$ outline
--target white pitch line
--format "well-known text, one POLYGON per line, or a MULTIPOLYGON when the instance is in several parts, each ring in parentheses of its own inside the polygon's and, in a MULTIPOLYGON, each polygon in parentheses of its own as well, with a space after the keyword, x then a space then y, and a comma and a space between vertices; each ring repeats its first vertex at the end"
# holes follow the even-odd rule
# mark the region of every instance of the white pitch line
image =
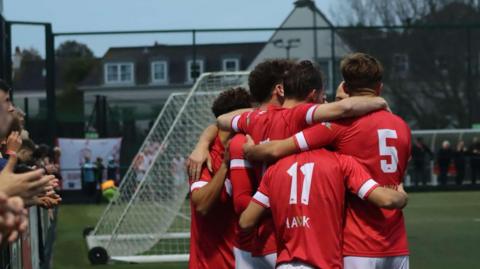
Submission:
POLYGON ((480 222, 480 218, 476 218, 472 220, 475 222, 480 222))

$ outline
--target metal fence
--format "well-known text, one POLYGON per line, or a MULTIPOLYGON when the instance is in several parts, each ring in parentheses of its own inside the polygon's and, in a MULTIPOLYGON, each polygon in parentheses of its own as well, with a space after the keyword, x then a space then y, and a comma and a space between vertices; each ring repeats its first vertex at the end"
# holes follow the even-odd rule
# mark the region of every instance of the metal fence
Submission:
MULTIPOLYGON (((388 99, 393 110, 405 119, 415 129, 470 128, 480 121, 480 109, 475 104, 480 103, 479 84, 474 82, 480 77, 480 25, 422 25, 359 27, 299 27, 259 28, 161 30, 55 33, 50 31, 48 24, 39 24, 46 28, 45 60, 39 62, 23 61, 18 70, 10 70, 14 89, 13 100, 28 113, 27 126, 40 142, 52 143, 55 137, 84 137, 86 133, 93 129, 102 137, 120 135, 124 137, 122 165, 127 165, 140 145, 169 94, 188 90, 201 72, 222 71, 227 68, 240 69, 250 69, 263 59, 272 58, 310 59, 316 61, 324 72, 326 89, 332 100, 336 88, 342 78, 339 66, 342 57, 351 52, 360 51, 370 53, 382 61, 385 70, 383 95, 388 99), (85 57, 61 54, 61 47, 69 41, 74 41, 91 49, 94 53, 85 57), (27 87, 22 80, 30 72, 44 74, 33 80, 36 88, 41 90, 33 96, 25 91, 27 87), (119 80, 124 75, 130 79, 128 83, 108 83, 107 71, 110 67, 116 70, 119 80), (84 74, 78 78, 71 72, 84 74)), ((26 22, 5 22, 8 27, 26 22)), ((8 55, 12 58, 11 47, 8 55)))
POLYGON ((47 210, 35 206, 28 209, 28 224, 27 231, 18 240, 11 244, 3 244, 3 245, 0 251, 0 268, 9 269, 47 269, 51 268, 52 249, 55 236, 55 232, 57 213, 57 209, 47 210))

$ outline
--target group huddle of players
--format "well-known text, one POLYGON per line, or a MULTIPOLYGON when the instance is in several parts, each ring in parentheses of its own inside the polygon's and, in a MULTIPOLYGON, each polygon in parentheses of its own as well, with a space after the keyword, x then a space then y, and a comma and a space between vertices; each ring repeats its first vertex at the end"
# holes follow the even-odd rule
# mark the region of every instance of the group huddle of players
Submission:
POLYGON ((341 62, 343 81, 337 89, 335 102, 325 103, 324 83, 320 69, 310 61, 268 60, 257 65, 249 76, 249 92, 242 88, 229 89, 219 95, 211 107, 218 123, 207 128, 201 136, 187 163, 191 194, 191 239, 189 268, 211 269, 236 268, 246 269, 287 268, 405 269, 409 267, 407 239, 402 209, 407 204, 407 196, 401 183, 410 155, 411 134, 407 123, 390 111, 385 100, 379 96, 382 90, 383 67, 378 60, 367 54, 355 53, 346 56, 341 62))

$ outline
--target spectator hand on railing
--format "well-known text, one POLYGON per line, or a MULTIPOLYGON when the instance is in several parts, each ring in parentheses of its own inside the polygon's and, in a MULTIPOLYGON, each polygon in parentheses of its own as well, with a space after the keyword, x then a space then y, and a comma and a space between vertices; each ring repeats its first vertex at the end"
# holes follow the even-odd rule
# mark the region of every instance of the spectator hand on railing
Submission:
POLYGON ((58 180, 52 175, 44 175, 44 169, 39 169, 31 172, 20 174, 15 174, 11 165, 7 164, 7 165, 0 173, 0 190, 10 196, 19 196, 24 199, 28 200, 37 195, 44 194, 58 186, 58 180))
POLYGON ((0 242, 4 242, 6 240, 10 243, 14 242, 18 238, 20 234, 26 230, 28 223, 27 214, 24 205, 23 200, 19 197, 9 197, 3 193, 0 193, 0 242))

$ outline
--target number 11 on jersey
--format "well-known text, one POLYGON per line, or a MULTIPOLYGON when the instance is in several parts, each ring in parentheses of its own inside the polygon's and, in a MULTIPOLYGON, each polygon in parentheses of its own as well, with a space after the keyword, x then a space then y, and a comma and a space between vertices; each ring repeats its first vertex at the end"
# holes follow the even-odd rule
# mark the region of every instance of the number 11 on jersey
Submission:
MULTIPOLYGON (((314 163, 307 163, 302 165, 300 169, 304 177, 302 188, 301 203, 308 206, 309 201, 309 197, 314 166, 314 163)), ((292 177, 291 184, 290 196, 289 200, 289 204, 297 204, 297 185, 298 177, 297 172, 298 168, 298 164, 296 161, 286 172, 292 177)))

